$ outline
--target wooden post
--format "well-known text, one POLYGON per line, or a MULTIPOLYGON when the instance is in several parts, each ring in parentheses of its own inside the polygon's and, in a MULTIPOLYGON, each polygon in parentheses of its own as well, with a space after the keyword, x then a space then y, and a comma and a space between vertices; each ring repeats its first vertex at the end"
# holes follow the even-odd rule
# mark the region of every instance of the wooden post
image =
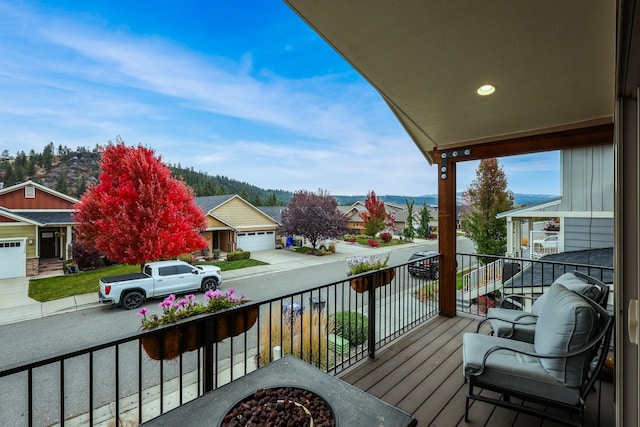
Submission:
POLYGON ((456 162, 450 160, 447 165, 447 169, 446 178, 442 178, 440 170, 438 172, 438 222, 439 250, 441 257, 439 266, 440 270, 440 276, 439 280, 440 286, 439 296, 440 308, 440 315, 451 317, 455 317, 456 313, 456 162))

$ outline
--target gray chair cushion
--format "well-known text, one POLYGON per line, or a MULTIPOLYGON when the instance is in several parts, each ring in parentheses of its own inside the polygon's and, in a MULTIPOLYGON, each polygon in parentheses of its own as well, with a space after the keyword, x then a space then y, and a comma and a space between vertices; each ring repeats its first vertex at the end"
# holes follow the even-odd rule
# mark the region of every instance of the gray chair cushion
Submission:
POLYGON ((533 315, 539 316, 541 311, 544 306, 545 300, 546 302, 548 292, 546 292, 539 296, 534 302, 531 308, 531 311, 533 315))
MULTIPOLYGON (((580 386, 569 387, 559 382, 544 369, 539 358, 524 355, 505 350, 498 350, 488 357, 482 374, 476 380, 479 386, 485 385, 492 386, 566 403, 574 406, 580 402, 580 386)), ((474 333, 464 333, 463 338, 463 372, 466 377, 478 373, 482 366, 483 357, 489 349, 495 346, 503 346, 529 352, 534 352, 533 344, 518 341, 510 339, 474 333)))
POLYGON ((554 284, 558 283, 562 285, 569 290, 585 296, 585 297, 589 298, 594 301, 598 301, 600 294, 600 290, 597 286, 585 282, 572 273, 565 273, 554 281, 554 284))
POLYGON ((535 332, 535 324, 538 318, 531 313, 518 310, 501 308, 490 308, 487 313, 491 327, 495 336, 504 337, 526 342, 533 343, 535 332), (520 324, 514 327, 509 321, 516 321, 521 322, 531 323, 531 325, 520 324))
MULTIPOLYGON (((543 308, 536 324, 534 342, 534 346, 536 353, 546 354, 568 352, 587 343, 598 327, 597 313, 591 305, 581 297, 560 284, 556 284, 550 288, 543 308)), ((587 354, 566 359, 541 359, 541 364, 548 373, 559 381, 569 386, 579 386, 582 382, 587 354)))

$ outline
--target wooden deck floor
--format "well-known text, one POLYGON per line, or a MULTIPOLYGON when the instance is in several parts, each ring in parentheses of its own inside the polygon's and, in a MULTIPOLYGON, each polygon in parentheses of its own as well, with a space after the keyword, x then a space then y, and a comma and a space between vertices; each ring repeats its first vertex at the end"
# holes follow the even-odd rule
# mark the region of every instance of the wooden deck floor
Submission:
MULTIPOLYGON (((468 386, 464 383, 462 369, 462 333, 475 331, 477 319, 459 316, 451 319, 439 317, 399 340, 379 353, 375 361, 366 361, 342 374, 341 379, 413 415, 418 421, 418 426, 474 426, 555 427, 559 424, 485 403, 475 401, 469 409, 469 423, 464 421, 465 394, 468 386)), ((584 421, 584 427, 614 426, 613 387, 611 383, 597 381, 596 386, 602 393, 592 392, 589 396, 584 421)))

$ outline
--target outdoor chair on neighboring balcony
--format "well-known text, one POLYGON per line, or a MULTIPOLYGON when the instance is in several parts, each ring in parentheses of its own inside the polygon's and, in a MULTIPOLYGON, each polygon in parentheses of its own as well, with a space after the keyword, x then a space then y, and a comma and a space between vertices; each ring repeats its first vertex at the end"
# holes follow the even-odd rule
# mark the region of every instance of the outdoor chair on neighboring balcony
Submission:
POLYGON ((582 426, 586 396, 592 387, 608 353, 613 323, 612 318, 600 305, 590 299, 569 290, 560 283, 548 290, 548 296, 535 325, 534 343, 530 343, 489 335, 467 332, 463 337, 463 375, 469 384, 465 407, 465 419, 468 419, 470 400, 477 400, 571 425, 582 426), (499 393, 502 398, 476 392, 476 388, 489 390, 499 393), (562 413, 545 411, 545 406, 564 409, 562 413), (566 412, 577 413, 579 417, 565 417, 566 412), (510 401, 512 397, 523 400, 525 404, 510 401))
POLYGON ((549 297, 551 289, 559 284, 594 301, 605 309, 608 301, 609 287, 601 281, 578 271, 564 274, 555 280, 547 292, 536 298, 523 295, 510 295, 503 301, 502 305, 508 302, 515 307, 524 307, 523 301, 534 300, 530 312, 509 308, 490 308, 487 313, 487 317, 477 326, 477 333, 486 321, 491 325, 492 335, 500 337, 509 338, 530 343, 534 343, 534 336, 538 317, 549 297))

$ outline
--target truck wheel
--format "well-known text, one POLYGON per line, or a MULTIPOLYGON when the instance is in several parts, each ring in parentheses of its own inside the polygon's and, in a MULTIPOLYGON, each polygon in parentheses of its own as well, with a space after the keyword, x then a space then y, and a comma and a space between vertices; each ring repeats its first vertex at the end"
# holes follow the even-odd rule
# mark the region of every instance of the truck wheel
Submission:
POLYGON ((206 278, 202 283, 202 284, 201 288, 204 293, 208 290, 214 290, 216 289, 218 285, 217 281, 213 278, 206 278))
POLYGON ((121 301, 122 307, 128 310, 133 309, 140 307, 144 300, 144 296, 139 292, 135 291, 132 291, 125 294, 121 301))

